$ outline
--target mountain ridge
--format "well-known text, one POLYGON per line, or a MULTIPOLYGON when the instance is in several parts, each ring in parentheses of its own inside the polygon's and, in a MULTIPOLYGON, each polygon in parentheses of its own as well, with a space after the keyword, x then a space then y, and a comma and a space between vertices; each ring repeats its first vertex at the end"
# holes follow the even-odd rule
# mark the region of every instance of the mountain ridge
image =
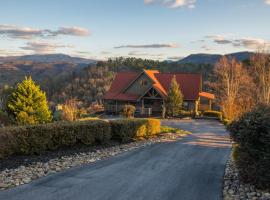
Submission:
POLYGON ((12 62, 17 61, 23 61, 27 62, 28 61, 40 63, 46 63, 63 62, 67 62, 77 64, 95 64, 97 61, 93 59, 88 59, 80 57, 75 57, 65 54, 29 54, 31 55, 14 56, 0 57, 0 63, 12 62))
POLYGON ((251 55, 255 54, 253 52, 245 51, 241 52, 237 52, 223 55, 221 54, 204 54, 206 53, 190 54, 189 56, 185 57, 184 58, 177 61, 178 63, 187 64, 185 63, 200 64, 210 64, 214 65, 222 56, 232 57, 236 59, 238 61, 242 61, 248 59, 251 55))

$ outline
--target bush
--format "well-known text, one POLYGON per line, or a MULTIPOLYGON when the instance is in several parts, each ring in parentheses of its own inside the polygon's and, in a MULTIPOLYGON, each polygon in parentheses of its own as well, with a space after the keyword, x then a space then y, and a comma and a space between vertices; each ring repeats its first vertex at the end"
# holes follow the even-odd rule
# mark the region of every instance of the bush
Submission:
POLYGON ((237 150, 236 163, 239 169, 239 173, 242 180, 248 183, 254 184, 258 187, 264 189, 270 189, 270 105, 259 105, 251 111, 245 114, 237 120, 232 122, 228 127, 228 129, 232 138, 237 144, 237 150))
POLYGON ((161 129, 159 128, 161 127, 160 124, 160 120, 154 119, 146 119, 146 137, 150 137, 155 135, 159 133, 160 133, 161 129))
POLYGON ((209 117, 213 117, 219 119, 221 122, 222 118, 222 113, 218 111, 206 110, 208 111, 204 111, 203 114, 203 116, 209 117))
POLYGON ((0 110, 0 128, 2 125, 7 126, 12 124, 12 121, 9 117, 7 113, 0 110))
POLYGON ((131 118, 135 116, 134 115, 136 108, 132 105, 124 105, 122 112, 122 115, 127 118, 131 118))
POLYGON ((194 112, 192 111, 181 110, 180 112, 180 116, 183 117, 192 117, 194 114, 194 112))
POLYGON ((110 124, 107 122, 99 120, 94 121, 74 122, 72 123, 64 122, 45 124, 28 126, 24 126, 4 128, 0 129, 0 158, 13 154, 38 154, 42 153, 47 150, 53 150, 65 146, 72 146, 78 143, 82 143, 86 145, 92 145, 96 143, 105 143, 109 141, 111 137, 111 133, 110 124))
POLYGON ((180 129, 167 126, 161 126, 161 128, 160 132, 163 133, 180 133, 183 131, 180 129))
POLYGON ((222 122, 225 126, 228 126, 231 122, 232 121, 224 118, 223 117, 222 122))
POLYGON ((121 120, 116 120, 110 121, 112 130, 112 137, 116 138, 123 142, 127 142, 133 139, 141 138, 145 138, 153 136, 159 133, 160 131, 160 121, 156 119, 125 119, 121 120))

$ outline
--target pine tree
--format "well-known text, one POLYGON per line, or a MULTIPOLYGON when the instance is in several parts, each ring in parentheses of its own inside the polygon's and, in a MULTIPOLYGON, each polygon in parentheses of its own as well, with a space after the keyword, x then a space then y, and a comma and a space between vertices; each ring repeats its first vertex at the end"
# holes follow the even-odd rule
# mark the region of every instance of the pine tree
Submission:
POLYGON ((47 101, 45 92, 41 91, 40 87, 37 85, 35 83, 31 78, 32 77, 27 78, 27 76, 22 82, 18 84, 14 91, 11 95, 8 101, 8 105, 7 105, 9 113, 16 119, 17 123, 21 125, 28 124, 34 124, 50 122, 52 119, 51 112, 49 109, 47 101))
POLYGON ((180 89, 180 87, 176 80, 176 79, 175 75, 172 79, 166 102, 166 111, 168 116, 175 117, 179 115, 182 108, 183 100, 183 95, 180 89))

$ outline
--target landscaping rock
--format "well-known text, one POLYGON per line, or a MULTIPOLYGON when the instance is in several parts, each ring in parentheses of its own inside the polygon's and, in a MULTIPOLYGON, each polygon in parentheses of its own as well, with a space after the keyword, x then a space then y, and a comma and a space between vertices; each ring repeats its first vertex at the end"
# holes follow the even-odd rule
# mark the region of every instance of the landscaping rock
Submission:
POLYGON ((47 175, 59 172, 66 169, 88 163, 92 163, 124 152, 129 151, 133 149, 150 145, 161 142, 165 142, 174 140, 178 140, 184 137, 188 132, 181 133, 177 133, 173 134, 171 133, 162 134, 157 137, 146 140, 140 140, 125 144, 118 144, 107 147, 100 146, 92 147, 87 148, 82 151, 75 148, 72 152, 65 151, 57 152, 59 151, 49 152, 45 155, 35 156, 22 156, 23 159, 11 160, 15 158, 13 157, 3 162, 0 167, 0 190, 3 190, 20 185, 28 183, 34 180, 47 175))
POLYGON ((223 185, 223 196, 224 200, 270 200, 270 194, 269 192, 260 190, 255 188, 253 185, 247 184, 242 183, 239 178, 239 174, 234 160, 233 161, 232 155, 231 155, 226 165, 226 166, 223 185))

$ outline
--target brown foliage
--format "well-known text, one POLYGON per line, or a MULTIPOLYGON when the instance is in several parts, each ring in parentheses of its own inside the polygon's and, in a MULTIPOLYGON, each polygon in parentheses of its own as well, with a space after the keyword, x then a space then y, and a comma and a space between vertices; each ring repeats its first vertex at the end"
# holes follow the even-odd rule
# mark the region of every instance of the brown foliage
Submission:
POLYGON ((258 103, 270 104, 270 56, 267 52, 263 51, 257 53, 251 57, 251 61, 252 73, 257 90, 256 91, 256 99, 258 103))
POLYGON ((71 100, 67 100, 63 106, 62 110, 61 119, 65 121, 76 121, 78 117, 78 101, 75 99, 69 99, 71 100))
POLYGON ((233 59, 225 57, 222 57, 216 65, 214 69, 214 81, 210 85, 215 92, 217 96, 217 102, 221 108, 223 113, 227 119, 233 119, 239 117, 243 113, 251 109, 254 103, 253 98, 252 92, 254 88, 254 85, 252 79, 249 74, 246 68, 244 68, 242 64, 233 59))
POLYGON ((136 108, 132 105, 124 105, 122 112, 122 115, 127 118, 131 118, 135 116, 134 115, 136 108))

